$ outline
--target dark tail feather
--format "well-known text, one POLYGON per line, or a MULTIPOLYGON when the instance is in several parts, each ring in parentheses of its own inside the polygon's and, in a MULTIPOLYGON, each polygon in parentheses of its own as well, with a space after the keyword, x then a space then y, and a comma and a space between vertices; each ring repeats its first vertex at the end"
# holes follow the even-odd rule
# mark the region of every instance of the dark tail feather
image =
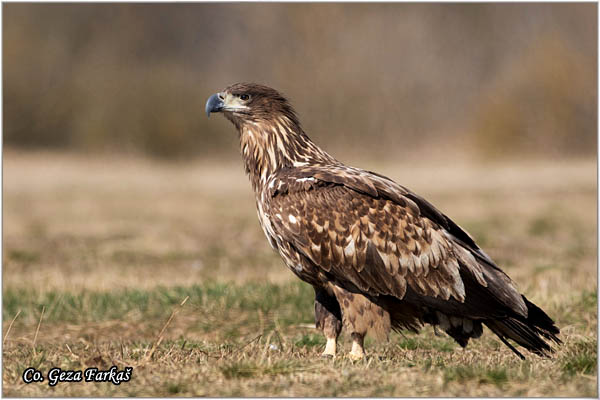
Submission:
POLYGON ((499 335, 499 337, 503 343, 513 351, 521 360, 525 360, 525 358, 522 353, 521 353, 513 346, 502 336, 499 335))
POLYGON ((537 306, 529 301, 525 296, 522 296, 525 303, 528 308, 528 315, 527 322, 531 323, 539 328, 539 333, 547 339, 553 341, 558 344, 562 343, 560 339, 557 336, 560 332, 559 328, 557 328, 553 320, 541 309, 537 306))
POLYGON ((499 320, 489 320, 484 322, 508 347, 520 357, 524 358, 522 354, 515 349, 506 339, 511 339, 528 350, 538 355, 547 357, 555 351, 552 348, 545 340, 550 340, 558 344, 562 343, 557 336, 560 332, 550 317, 542 310, 523 296, 523 299, 528 308, 528 316, 526 319, 519 316, 510 317, 499 320))

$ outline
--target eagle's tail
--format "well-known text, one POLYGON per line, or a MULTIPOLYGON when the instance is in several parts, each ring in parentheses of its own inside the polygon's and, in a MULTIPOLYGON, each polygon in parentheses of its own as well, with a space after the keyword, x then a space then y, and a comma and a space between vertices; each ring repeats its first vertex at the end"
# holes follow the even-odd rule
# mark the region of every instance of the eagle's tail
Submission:
POLYGON ((546 340, 554 341, 557 344, 562 344, 561 340, 557 337, 560 331, 551 318, 542 310, 523 296, 522 297, 528 309, 528 317, 524 318, 519 316, 514 316, 503 319, 495 320, 488 320, 484 321, 485 325, 489 328, 514 352, 521 358, 526 358, 506 340, 511 339, 528 350, 541 356, 549 356, 554 351, 546 340))

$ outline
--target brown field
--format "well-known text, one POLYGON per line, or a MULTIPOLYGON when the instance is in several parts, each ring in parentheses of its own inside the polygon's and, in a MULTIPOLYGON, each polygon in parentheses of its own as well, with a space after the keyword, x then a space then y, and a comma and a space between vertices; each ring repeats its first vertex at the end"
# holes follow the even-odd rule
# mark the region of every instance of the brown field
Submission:
POLYGON ((342 351, 334 361, 319 358, 324 342, 312 326, 312 288, 297 281, 268 246, 256 219, 253 196, 239 161, 160 163, 138 158, 99 158, 51 153, 21 153, 5 150, 3 170, 3 396, 535 396, 597 396, 597 189, 595 160, 476 164, 356 162, 352 164, 383 173, 421 194, 469 231, 492 258, 517 282, 521 291, 556 319, 564 343, 550 360, 530 355, 526 361, 518 360, 489 330, 463 350, 449 338, 434 336, 430 326, 418 334, 392 334, 389 343, 368 342, 368 360, 354 363, 344 356, 350 342, 342 336, 342 351), (52 388, 46 382, 25 384, 20 376, 29 365, 45 373, 52 367, 80 370, 93 366, 104 368, 134 366, 133 379, 118 386, 108 383, 60 383, 52 388))

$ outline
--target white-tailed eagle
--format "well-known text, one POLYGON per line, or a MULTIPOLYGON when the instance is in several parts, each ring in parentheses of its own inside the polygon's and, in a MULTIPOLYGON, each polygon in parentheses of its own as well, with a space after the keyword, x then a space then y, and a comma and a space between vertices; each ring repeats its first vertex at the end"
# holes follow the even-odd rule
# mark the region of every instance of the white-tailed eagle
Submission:
POLYGON ((257 84, 237 83, 210 97, 206 104, 206 113, 220 112, 237 127, 244 164, 255 194, 259 220, 268 240, 294 274, 315 288, 315 323, 328 339, 323 356, 335 356, 338 335, 344 325, 353 341, 350 357, 357 360, 364 357, 363 340, 367 333, 386 339, 391 329, 416 331, 425 323, 439 327, 464 347, 470 339, 480 337, 485 324, 516 354, 523 357, 508 339, 536 354, 547 355, 553 351, 547 341, 561 342, 557 336, 559 330, 547 314, 520 294, 511 280, 477 245, 467 233, 425 199, 386 177, 373 172, 344 165, 320 148, 305 134, 294 111, 287 100, 276 90, 257 84))

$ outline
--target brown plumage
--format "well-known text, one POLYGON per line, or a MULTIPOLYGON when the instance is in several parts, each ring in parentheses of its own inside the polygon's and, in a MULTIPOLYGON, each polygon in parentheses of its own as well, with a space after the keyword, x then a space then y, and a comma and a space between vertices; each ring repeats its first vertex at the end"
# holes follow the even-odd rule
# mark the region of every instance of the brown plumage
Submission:
POLYGON ((317 327, 323 331, 328 340, 324 355, 334 355, 337 338, 343 325, 353 338, 352 358, 363 358, 363 335, 370 333, 379 338, 386 338, 391 328, 417 331, 425 322, 439 327, 464 347, 469 340, 482 335, 482 324, 487 326, 519 356, 524 357, 506 339, 511 339, 528 350, 540 355, 548 355, 552 350, 547 340, 559 343, 559 330, 546 314, 520 294, 511 280, 477 245, 467 233, 423 198, 384 176, 342 164, 313 143, 304 132, 293 109, 284 97, 273 89, 258 84, 235 84, 208 98, 206 113, 221 112, 237 127, 245 167, 255 192, 259 221, 271 246, 279 252, 287 266, 301 279, 313 285, 315 292, 315 313, 317 327))

